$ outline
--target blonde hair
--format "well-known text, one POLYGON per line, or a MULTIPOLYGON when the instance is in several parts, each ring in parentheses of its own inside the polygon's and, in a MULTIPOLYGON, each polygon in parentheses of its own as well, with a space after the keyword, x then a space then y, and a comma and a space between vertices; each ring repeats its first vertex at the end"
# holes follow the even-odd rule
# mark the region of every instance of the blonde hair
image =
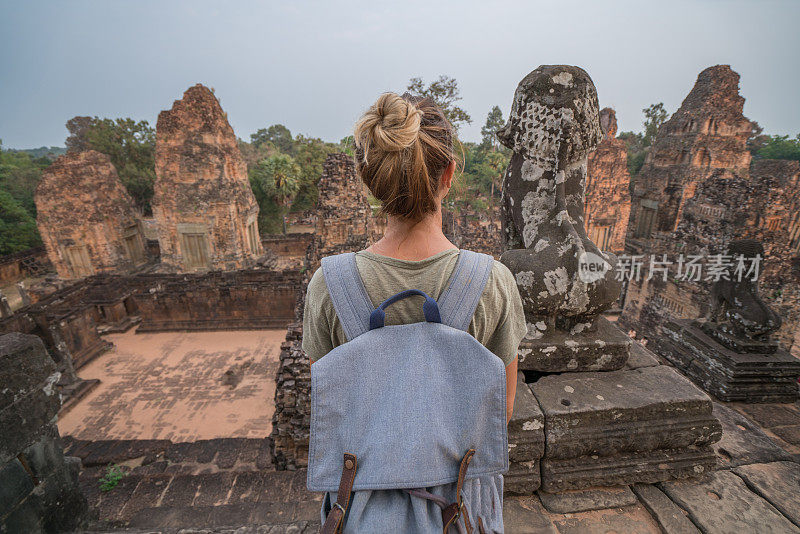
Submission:
POLYGON ((415 220, 437 210, 436 197, 442 173, 455 158, 453 147, 453 130, 440 108, 429 98, 416 97, 406 93, 401 97, 394 93, 383 93, 355 124, 354 135, 357 171, 363 181, 375 197, 382 202, 381 212, 415 220))

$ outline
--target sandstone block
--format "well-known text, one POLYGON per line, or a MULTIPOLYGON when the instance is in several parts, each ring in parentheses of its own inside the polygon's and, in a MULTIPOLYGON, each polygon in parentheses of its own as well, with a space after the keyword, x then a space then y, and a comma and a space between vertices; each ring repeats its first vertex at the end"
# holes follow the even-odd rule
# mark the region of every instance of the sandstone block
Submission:
POLYGON ((617 453, 612 456, 591 455, 564 459, 550 459, 546 457, 541 461, 542 489, 549 492, 558 492, 595 486, 617 486, 638 483, 651 483, 700 476, 715 469, 717 465, 717 459, 712 449, 708 446, 697 447, 693 446, 676 449, 659 449, 639 452, 617 453))
POLYGON ((707 395, 668 366, 656 366, 611 372, 569 373, 545 376, 530 386, 539 403, 545 416, 546 459, 574 459, 585 455, 609 456, 621 452, 635 452, 659 449, 676 449, 693 445, 704 445, 720 440, 721 426, 712 415, 712 405, 707 395))
POLYGON ((629 357, 631 343, 631 339, 602 316, 595 318, 595 329, 591 331, 584 331, 573 333, 564 330, 551 328, 544 331, 538 339, 529 335, 524 338, 519 347, 519 369, 543 372, 588 371, 610 371, 622 368, 629 357))
POLYGON ((792 402, 798 398, 797 380, 800 375, 800 360, 783 350, 777 350, 773 353, 734 352, 719 343, 688 320, 668 321, 664 330, 668 339, 663 354, 705 390, 724 401, 763 402, 792 402))

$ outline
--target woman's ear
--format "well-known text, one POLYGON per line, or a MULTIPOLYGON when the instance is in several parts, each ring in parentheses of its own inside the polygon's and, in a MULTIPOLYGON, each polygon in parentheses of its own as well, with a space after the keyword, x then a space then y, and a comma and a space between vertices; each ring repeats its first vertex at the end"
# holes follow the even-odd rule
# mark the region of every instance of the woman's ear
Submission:
POLYGON ((456 167, 456 163, 455 160, 451 160, 451 161, 442 173, 441 180, 440 184, 441 188, 447 191, 452 187, 452 183, 456 167))

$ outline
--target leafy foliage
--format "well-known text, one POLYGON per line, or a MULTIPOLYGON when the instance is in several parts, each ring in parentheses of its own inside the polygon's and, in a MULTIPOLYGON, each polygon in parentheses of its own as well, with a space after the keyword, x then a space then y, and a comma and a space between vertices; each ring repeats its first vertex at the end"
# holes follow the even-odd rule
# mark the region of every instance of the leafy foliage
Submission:
POLYGON ((665 109, 663 103, 659 102, 659 103, 650 105, 649 107, 642 110, 645 117, 643 124, 644 128, 643 142, 643 146, 647 147, 651 146, 655 139, 658 129, 667 119, 669 115, 665 109))
POLYGON ((120 466, 111 464, 106 467, 105 475, 100 479, 100 487, 101 491, 106 492, 110 491, 115 488, 118 484, 127 474, 125 470, 120 466))
POLYGON ((41 245, 41 239, 35 222, 36 212, 34 201, 34 191, 40 181, 42 170, 50 164, 50 159, 43 157, 34 158, 24 151, 7 151, 2 149, 2 143, 0 140, 0 255, 10 254, 41 245))
POLYGON ((435 81, 430 83, 426 86, 422 78, 418 77, 411 78, 406 89, 413 94, 426 97, 430 97, 442 110, 445 116, 451 124, 457 131, 463 123, 471 124, 472 120, 469 114, 455 103, 461 100, 460 91, 457 80, 453 78, 442 75, 435 81))
POLYGON ((8 192, 0 190, 0 255, 7 255, 41 245, 41 241, 35 221, 28 211, 18 204, 8 192))
POLYGON ((259 222, 260 232, 264 234, 284 232, 283 217, 289 212, 298 211, 313 208, 318 196, 317 183, 322 173, 323 164, 327 155, 336 152, 351 152, 352 139, 344 138, 339 144, 325 142, 319 139, 298 135, 293 138, 289 129, 282 125, 273 125, 260 129, 251 136, 250 144, 239 139, 239 147, 247 163, 251 186, 260 209, 259 222))
POLYGON ((499 106, 494 106, 487 115, 486 123, 481 129, 482 141, 482 145, 499 149, 500 145, 499 141, 495 135, 498 130, 504 126, 504 120, 502 112, 499 106))
POLYGON ((147 216, 152 212, 151 203, 155 178, 155 130, 145 121, 135 121, 129 118, 107 119, 100 119, 96 117, 74 117, 65 124, 71 135, 66 139, 67 150, 72 151, 94 150, 108 155, 117 170, 120 180, 134 200, 138 208, 147 216))
POLYGON ((271 203, 278 209, 260 212, 259 226, 266 229, 274 229, 274 214, 276 210, 281 222, 280 228, 285 232, 282 222, 292 200, 299 190, 302 170, 290 155, 278 154, 261 161, 249 170, 249 179, 257 201, 259 205, 271 203))
POLYGON ((285 126, 280 124, 272 125, 265 129, 260 129, 255 133, 250 136, 252 145, 259 147, 266 143, 270 143, 282 153, 292 155, 294 148, 294 141, 290 130, 285 126))
POLYGON ((755 149, 754 157, 758 159, 774 159, 793 160, 800 161, 800 133, 795 137, 791 139, 788 135, 782 136, 775 135, 766 137, 761 145, 755 149))
POLYGON ((669 115, 665 109, 663 103, 653 104, 642 110, 644 117, 643 125, 644 127, 644 132, 621 132, 618 137, 626 142, 627 148, 627 165, 629 173, 632 177, 637 176, 643 165, 649 148, 655 140, 657 132, 660 127, 667 119, 669 115))
POLYGON ((510 152, 506 150, 498 150, 484 144, 464 143, 460 145, 464 155, 464 169, 460 176, 455 180, 450 196, 451 208, 457 208, 470 207, 475 210, 484 211, 488 208, 487 197, 493 204, 499 196, 502 177, 510 159, 510 152))

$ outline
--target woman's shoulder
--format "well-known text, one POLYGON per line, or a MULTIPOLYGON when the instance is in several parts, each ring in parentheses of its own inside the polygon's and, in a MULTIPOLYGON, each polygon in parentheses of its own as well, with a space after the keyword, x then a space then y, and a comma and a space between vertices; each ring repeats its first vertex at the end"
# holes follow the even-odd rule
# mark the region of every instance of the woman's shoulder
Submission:
POLYGON ((493 285, 498 289, 506 289, 510 287, 516 288, 516 281, 514 276, 506 265, 494 258, 492 268, 487 285, 493 285))
POLYGON ((312 298, 325 299, 329 298, 329 294, 322 267, 320 266, 315 270, 310 279, 307 286, 307 298, 312 298))

